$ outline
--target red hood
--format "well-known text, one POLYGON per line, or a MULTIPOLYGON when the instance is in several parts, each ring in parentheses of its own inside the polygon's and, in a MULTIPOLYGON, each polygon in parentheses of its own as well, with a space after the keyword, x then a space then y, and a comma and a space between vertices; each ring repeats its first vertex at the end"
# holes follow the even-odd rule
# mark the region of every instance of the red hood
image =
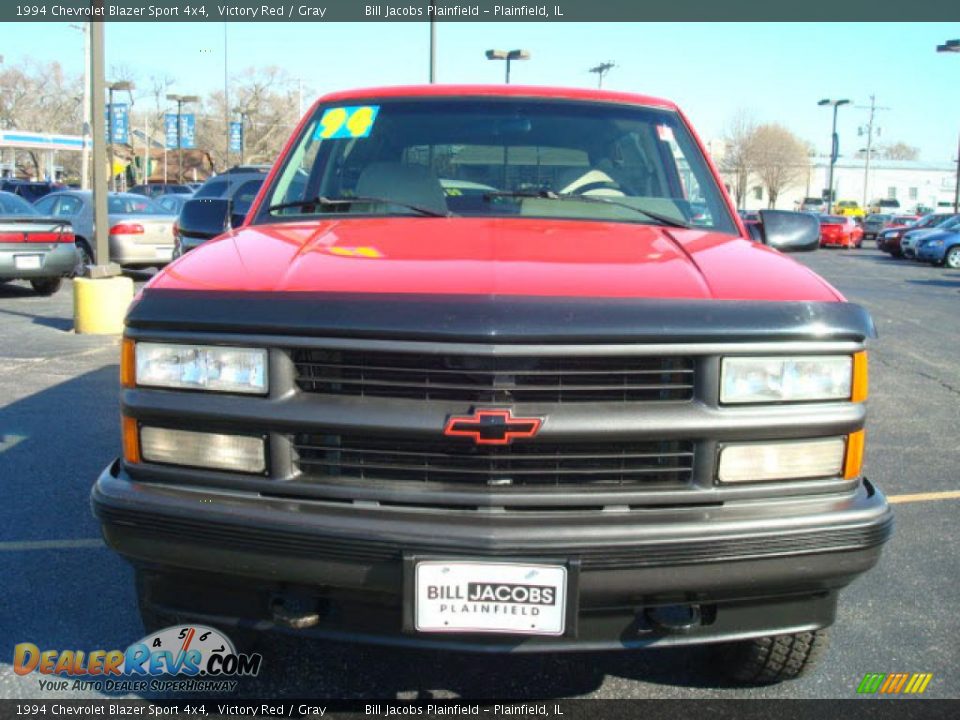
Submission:
POLYGON ((247 226, 206 244, 177 260, 150 282, 150 288, 264 291, 299 291, 662 298, 801 301, 833 301, 843 299, 831 286, 800 264, 768 248, 728 235, 700 230, 677 230, 648 225, 586 221, 501 218, 393 218, 336 219, 318 222, 247 226))

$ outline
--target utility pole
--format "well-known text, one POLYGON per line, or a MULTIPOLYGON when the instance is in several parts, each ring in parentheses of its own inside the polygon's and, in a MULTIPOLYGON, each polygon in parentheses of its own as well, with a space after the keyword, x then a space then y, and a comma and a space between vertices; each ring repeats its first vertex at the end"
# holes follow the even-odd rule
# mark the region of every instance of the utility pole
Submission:
POLYGON ((428 77, 430 85, 436 83, 436 33, 435 10, 436 0, 430 0, 428 11, 430 16, 429 21, 429 68, 428 77))
POLYGON ((107 204, 107 178, 105 174, 107 161, 104 139, 106 135, 106 119, 103 112, 103 102, 105 94, 104 22, 91 22, 88 27, 91 34, 91 106, 93 159, 92 190, 94 211, 95 259, 95 267, 88 268, 89 277, 107 277, 119 274, 119 267, 111 266, 108 241, 109 223, 107 204))
MULTIPOLYGON (((863 198, 862 207, 866 210, 869 199, 869 175, 872 156, 872 142, 874 134, 874 122, 876 110, 889 110, 889 107, 876 107, 875 96, 870 94, 870 106, 854 106, 858 109, 862 109, 869 110, 869 117, 866 129, 867 141, 865 157, 863 198)), ((860 134, 863 134, 864 128, 860 127, 860 134)), ((880 134, 879 127, 876 135, 880 134)))
POLYGON ((224 94, 225 144, 224 169, 229 168, 230 164, 229 160, 230 156, 230 109, 228 79, 228 25, 226 21, 223 23, 224 39, 224 94))
POLYGON ((612 62, 605 62, 607 63, 602 63, 590 69, 589 72, 598 74, 598 89, 602 88, 603 77, 616 65, 612 62))
POLYGON ((83 103, 82 137, 81 162, 81 189, 86 190, 90 188, 89 170, 90 166, 91 118, 90 68, 91 66, 90 43, 91 21, 79 25, 71 23, 70 28, 78 30, 83 34, 84 52, 83 103))

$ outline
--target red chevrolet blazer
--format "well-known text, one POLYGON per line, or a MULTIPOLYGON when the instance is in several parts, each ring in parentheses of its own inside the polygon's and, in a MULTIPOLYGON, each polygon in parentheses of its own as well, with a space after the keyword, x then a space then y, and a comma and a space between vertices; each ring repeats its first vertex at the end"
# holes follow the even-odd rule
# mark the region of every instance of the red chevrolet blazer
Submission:
POLYGON ((644 96, 593 90, 507 86, 427 86, 359 90, 323 96, 302 119, 245 216, 224 200, 193 200, 183 207, 178 232, 194 246, 149 282, 129 311, 122 352, 123 453, 97 479, 91 498, 107 542, 135 566, 141 613, 148 628, 202 622, 225 630, 276 630, 328 638, 489 652, 570 651, 712 643, 723 656, 721 667, 747 683, 795 677, 818 655, 841 589, 876 563, 893 525, 886 499, 861 473, 867 393, 866 341, 876 334, 869 314, 784 252, 816 249, 820 227, 811 215, 766 210, 750 232, 743 226, 688 121, 674 103, 644 96))

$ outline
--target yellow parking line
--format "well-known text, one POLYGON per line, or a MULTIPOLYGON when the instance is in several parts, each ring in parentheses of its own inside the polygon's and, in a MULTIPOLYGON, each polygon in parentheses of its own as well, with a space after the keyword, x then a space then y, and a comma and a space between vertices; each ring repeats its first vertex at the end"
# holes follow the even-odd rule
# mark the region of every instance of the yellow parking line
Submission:
POLYGON ((888 496, 888 501, 892 504, 918 502, 933 501, 951 499, 960 499, 960 491, 943 491, 939 492, 933 492, 888 496))

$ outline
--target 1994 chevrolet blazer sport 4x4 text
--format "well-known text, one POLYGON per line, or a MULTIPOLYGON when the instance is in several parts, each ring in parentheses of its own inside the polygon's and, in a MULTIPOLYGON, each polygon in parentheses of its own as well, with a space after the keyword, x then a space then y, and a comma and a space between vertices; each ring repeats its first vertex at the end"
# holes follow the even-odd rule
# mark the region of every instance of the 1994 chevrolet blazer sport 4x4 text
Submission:
POLYGON ((868 314, 781 251, 814 249, 819 239, 815 217, 766 211, 753 239, 741 223, 684 115, 669 101, 613 92, 519 87, 428 86, 342 92, 321 98, 296 129, 245 218, 231 217, 228 200, 194 200, 183 207, 178 230, 185 237, 215 238, 188 252, 149 282, 130 310, 121 354, 123 455, 97 479, 91 499, 108 543, 134 564, 144 624, 153 627, 191 619, 228 628, 280 629, 331 638, 485 651, 582 650, 715 643, 727 668, 742 681, 767 682, 796 676, 819 652, 841 588, 875 564, 893 525, 886 499, 861 473, 867 386, 866 340, 875 334, 868 314))

